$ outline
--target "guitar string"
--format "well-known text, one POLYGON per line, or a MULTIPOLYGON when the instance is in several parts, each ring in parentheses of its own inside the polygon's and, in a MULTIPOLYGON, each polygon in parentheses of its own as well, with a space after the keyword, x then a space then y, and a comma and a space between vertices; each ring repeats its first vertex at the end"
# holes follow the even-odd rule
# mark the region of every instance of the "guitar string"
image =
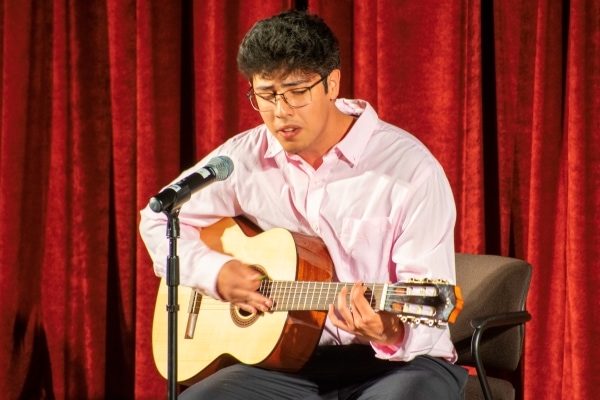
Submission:
MULTIPOLYGON (((283 281, 264 281, 258 291, 264 292, 268 292, 271 298, 276 300, 276 304, 269 310, 292 310, 296 309, 301 310, 326 310, 330 304, 334 303, 341 288, 353 286, 351 284, 339 282, 305 282, 283 281), (329 286, 325 298, 322 294, 325 285, 329 286), (333 284, 338 293, 331 293, 331 287, 333 284), (312 300, 307 305, 306 300, 309 294, 312 300), (304 297, 304 304, 301 308, 299 301, 304 297), (319 294, 316 302, 314 301, 315 295, 318 291, 319 294), (289 289, 294 289, 294 292, 287 293, 289 289), (299 304, 294 305, 295 301, 299 304)), ((436 289, 431 285, 412 285, 408 284, 403 286, 393 285, 388 285, 386 293, 386 304, 391 303, 396 303, 404 307, 405 303, 396 301, 400 299, 406 300, 406 297, 414 297, 415 295, 407 295, 406 293, 398 294, 397 290, 415 286, 419 287, 421 292, 425 289, 436 289)), ((369 300, 370 304, 375 300, 375 296, 379 294, 383 295, 383 290, 384 284, 364 284, 370 289, 372 289, 369 300)), ((209 307, 212 309, 225 309, 230 308, 230 304, 225 302, 219 302, 216 307, 209 307)), ((437 293, 416 295, 419 297, 438 297, 437 293)), ((432 306, 426 305, 423 307, 430 307, 432 306)), ((206 304, 204 309, 207 309, 206 304)))

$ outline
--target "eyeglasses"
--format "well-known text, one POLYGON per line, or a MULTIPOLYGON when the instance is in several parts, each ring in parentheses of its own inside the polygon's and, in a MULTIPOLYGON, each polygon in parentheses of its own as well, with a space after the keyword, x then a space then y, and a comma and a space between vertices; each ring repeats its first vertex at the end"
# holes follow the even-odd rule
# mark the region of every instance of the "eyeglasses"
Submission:
POLYGON ((327 78, 327 75, 308 87, 296 88, 285 91, 281 93, 271 92, 273 93, 256 93, 252 87, 246 95, 254 109, 260 112, 269 112, 276 109, 277 96, 281 96, 287 105, 294 109, 303 107, 309 105, 312 100, 311 89, 316 86, 327 78))

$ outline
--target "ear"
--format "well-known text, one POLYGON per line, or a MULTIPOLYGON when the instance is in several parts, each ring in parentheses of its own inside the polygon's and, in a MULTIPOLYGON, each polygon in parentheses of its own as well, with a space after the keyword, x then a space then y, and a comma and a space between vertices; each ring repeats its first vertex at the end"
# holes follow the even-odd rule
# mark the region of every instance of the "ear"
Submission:
POLYGON ((338 69, 334 69, 330 74, 327 79, 328 85, 328 94, 331 101, 336 100, 339 94, 340 87, 341 71, 338 69))

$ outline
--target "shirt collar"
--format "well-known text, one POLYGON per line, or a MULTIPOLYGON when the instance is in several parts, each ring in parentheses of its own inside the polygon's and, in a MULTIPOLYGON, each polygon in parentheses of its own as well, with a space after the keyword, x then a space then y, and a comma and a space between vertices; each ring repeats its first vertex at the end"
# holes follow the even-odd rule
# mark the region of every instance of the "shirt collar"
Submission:
POLYGON ((347 161, 353 165, 357 164, 368 142, 376 127, 378 119, 378 115, 369 103, 363 100, 342 99, 338 99, 335 104, 340 110, 346 114, 358 117, 346 135, 334 148, 338 154, 341 154, 347 161))
POLYGON ((265 124, 263 127, 267 134, 267 138, 268 146, 265 152, 264 158, 273 158, 279 153, 283 151, 283 149, 281 145, 268 130, 268 129, 265 124))
MULTIPOLYGON (((350 130, 346 135, 334 148, 337 154, 340 155, 350 163, 354 165, 358 162, 363 152, 370 137, 375 129, 378 119, 377 113, 369 103, 363 100, 357 99, 336 99, 336 105, 343 113, 357 117, 357 119, 350 130)), ((281 145, 269 132, 268 137, 268 145, 264 157, 267 158, 272 158, 284 150, 281 145)), ((266 131, 266 126, 263 127, 266 131)))

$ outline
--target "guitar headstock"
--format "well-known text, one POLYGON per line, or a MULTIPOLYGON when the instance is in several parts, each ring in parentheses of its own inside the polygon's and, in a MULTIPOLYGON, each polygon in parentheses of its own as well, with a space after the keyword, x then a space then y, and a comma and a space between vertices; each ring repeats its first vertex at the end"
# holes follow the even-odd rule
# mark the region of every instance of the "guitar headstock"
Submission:
POLYGON ((463 301, 460 288, 443 280, 419 279, 410 279, 409 281, 396 283, 388 285, 385 295, 384 310, 398 314, 402 322, 418 324, 422 323, 431 326, 444 327, 448 323, 453 323, 463 307, 463 301))

